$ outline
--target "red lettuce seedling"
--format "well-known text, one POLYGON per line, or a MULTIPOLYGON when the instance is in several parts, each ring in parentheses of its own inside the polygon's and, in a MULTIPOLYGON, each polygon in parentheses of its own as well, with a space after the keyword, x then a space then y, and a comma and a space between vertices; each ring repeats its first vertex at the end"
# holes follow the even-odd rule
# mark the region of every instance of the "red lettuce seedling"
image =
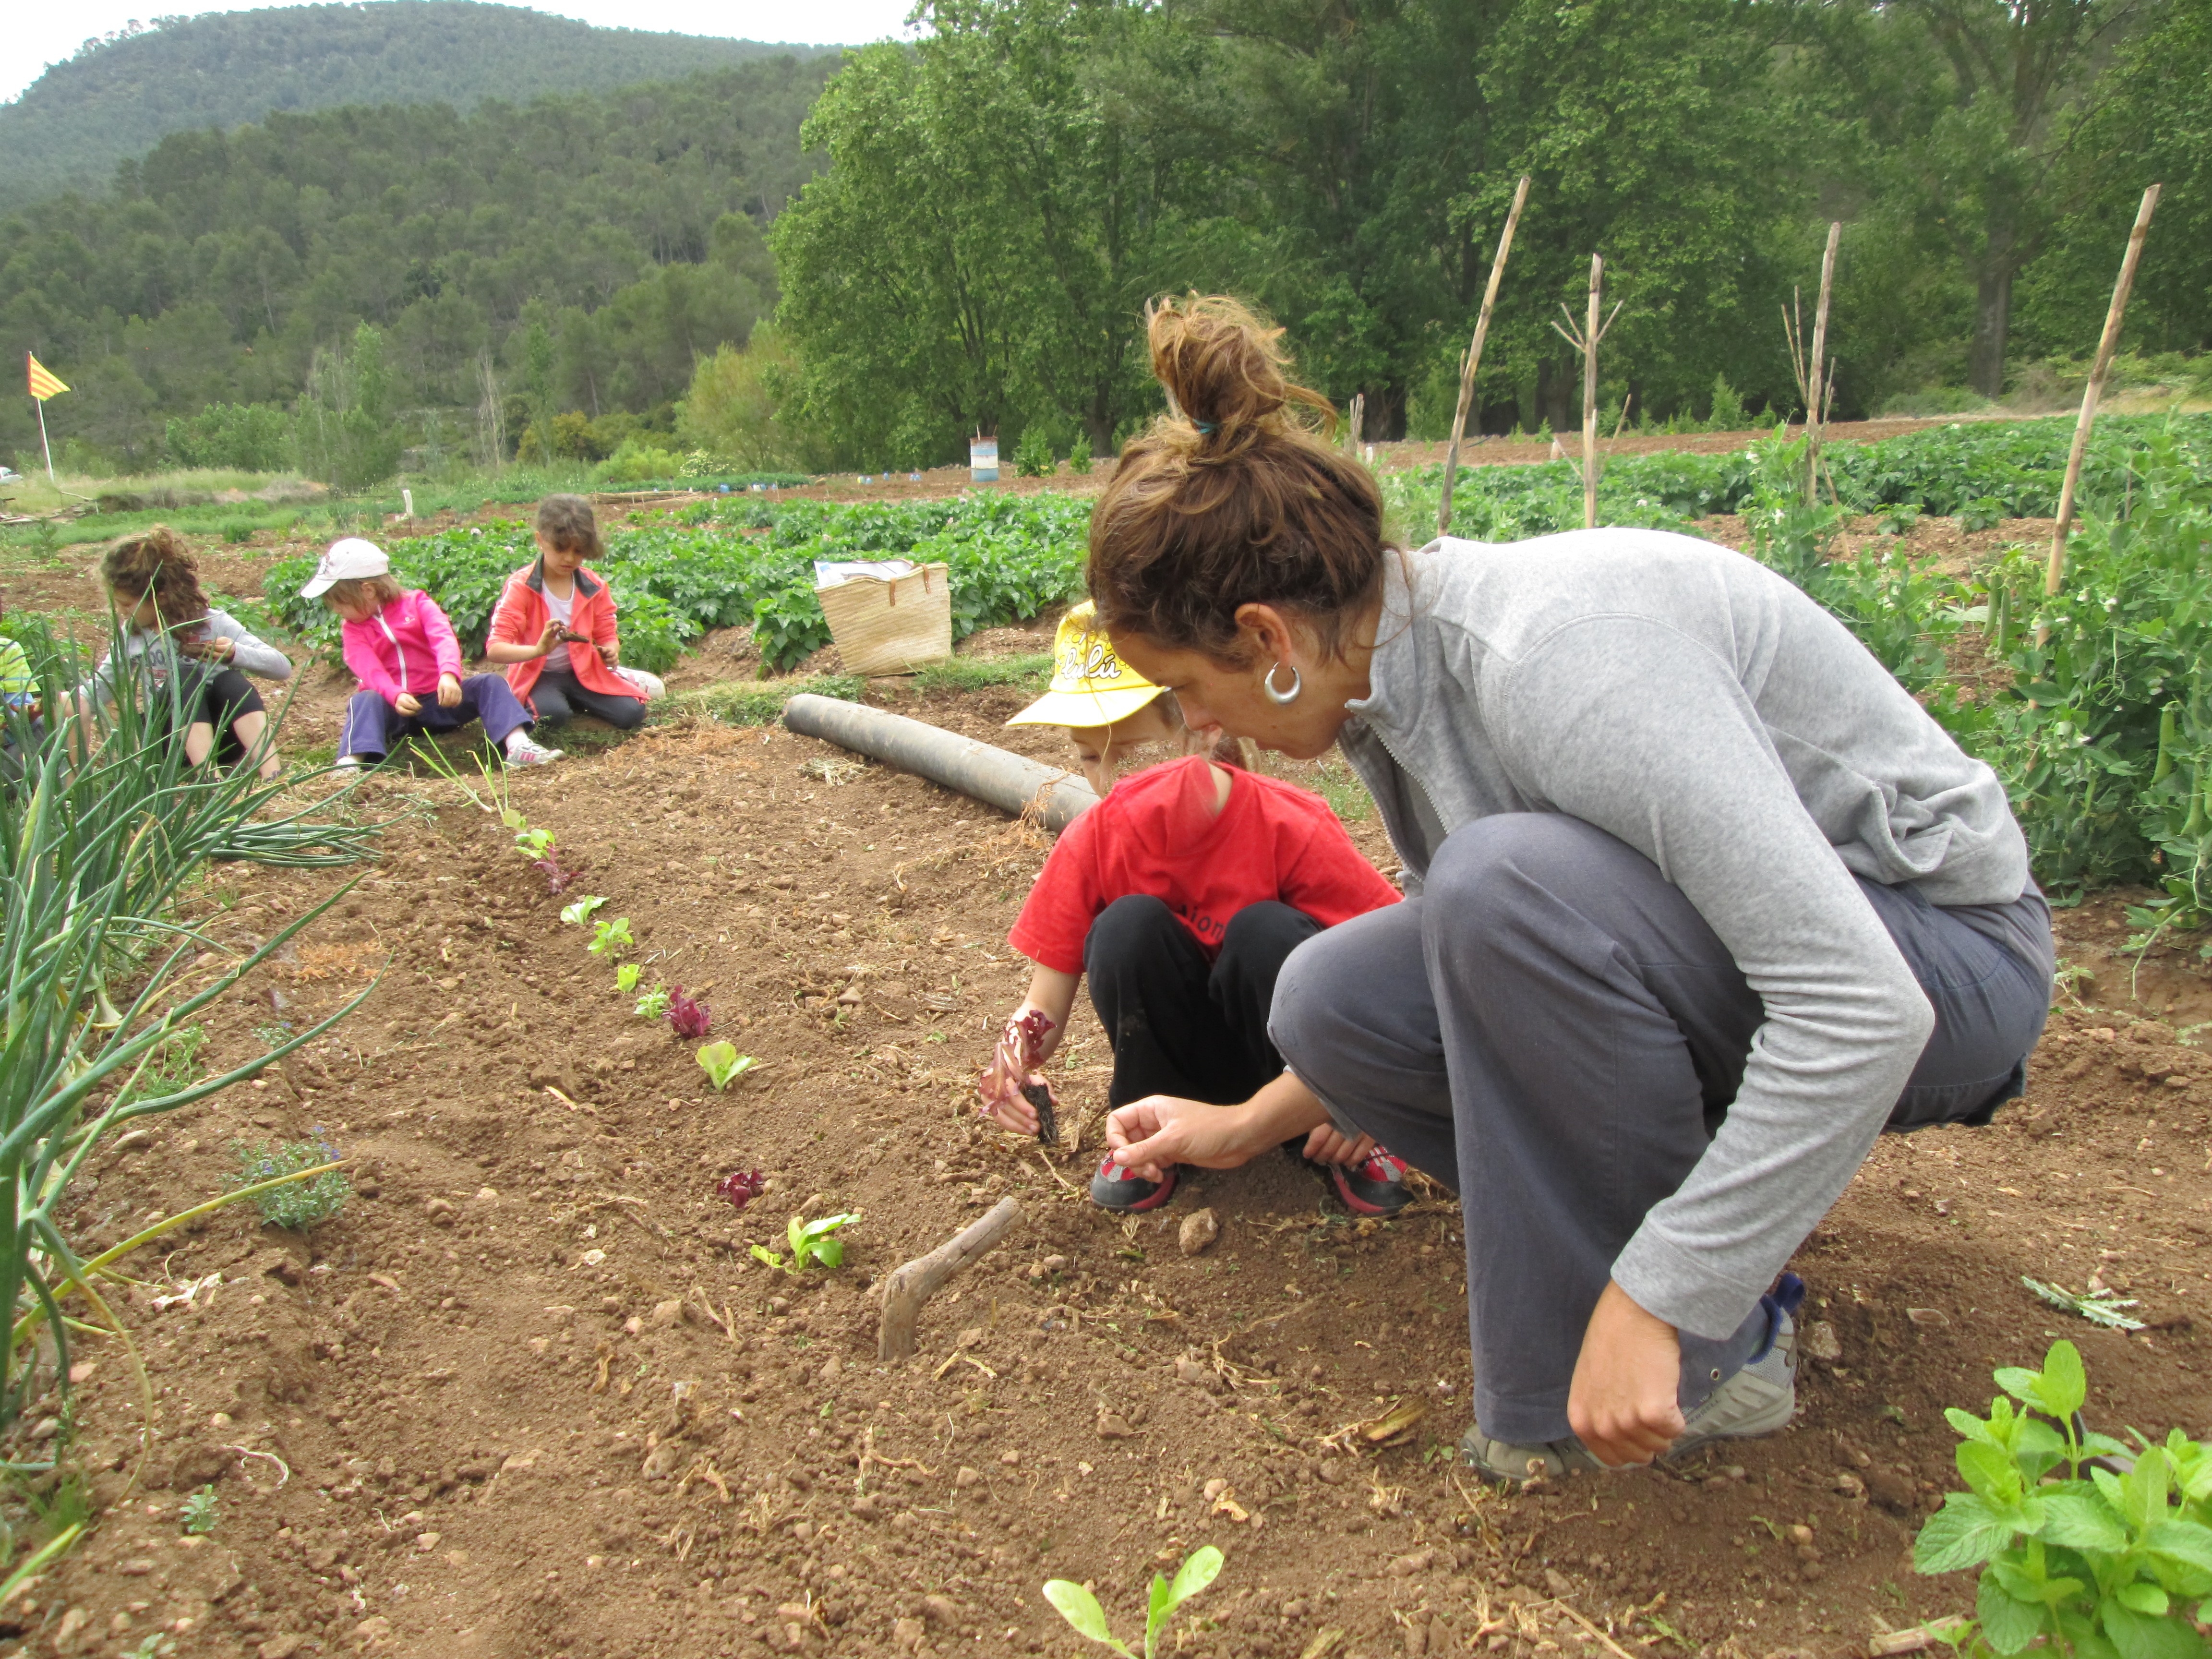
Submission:
POLYGON ((581 868, 562 869, 555 855, 549 852, 547 856, 532 861, 532 866, 542 873, 546 880, 550 896, 558 897, 580 878, 581 868))
POLYGON ((719 1183, 716 1189, 717 1194, 728 1201, 736 1210, 742 1212, 749 1202, 764 1191, 766 1182, 762 1170, 732 1171, 719 1183))
POLYGON ((667 1018, 677 1036, 689 1040, 703 1038, 709 1034, 711 1014, 708 1005, 686 995, 680 986, 669 988, 667 1018))

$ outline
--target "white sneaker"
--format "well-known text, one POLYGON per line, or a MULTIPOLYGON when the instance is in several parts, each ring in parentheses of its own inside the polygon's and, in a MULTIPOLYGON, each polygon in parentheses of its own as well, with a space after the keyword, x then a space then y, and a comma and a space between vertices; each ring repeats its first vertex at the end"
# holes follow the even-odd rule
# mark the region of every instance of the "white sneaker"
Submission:
POLYGON ((359 757, 353 755, 339 757, 333 763, 336 769, 360 769, 362 764, 359 757))
POLYGON ((617 677, 635 687, 647 701, 664 697, 666 690, 665 683, 660 678, 647 672, 621 665, 613 671, 617 677))
POLYGON ((563 757, 564 751, 539 744, 526 734, 519 734, 505 750, 507 765, 520 767, 548 765, 563 757))

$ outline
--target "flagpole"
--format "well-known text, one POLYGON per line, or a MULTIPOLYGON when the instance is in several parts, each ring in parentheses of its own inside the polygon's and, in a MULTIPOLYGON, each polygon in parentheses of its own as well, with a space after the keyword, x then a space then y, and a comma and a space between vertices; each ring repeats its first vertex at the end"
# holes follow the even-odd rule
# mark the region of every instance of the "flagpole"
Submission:
POLYGON ((58 486, 55 476, 46 431, 43 417, 43 399, 33 398, 37 408, 41 434, 42 447, 51 485, 58 489, 58 486))

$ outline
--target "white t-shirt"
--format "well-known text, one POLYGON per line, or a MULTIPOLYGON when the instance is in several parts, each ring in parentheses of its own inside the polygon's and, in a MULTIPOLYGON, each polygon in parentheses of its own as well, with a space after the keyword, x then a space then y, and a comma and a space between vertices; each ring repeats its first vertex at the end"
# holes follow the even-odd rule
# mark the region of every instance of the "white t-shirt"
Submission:
MULTIPOLYGON (((574 595, 573 579, 569 596, 564 599, 555 595, 548 583, 543 590, 551 617, 565 627, 572 626, 574 595)), ((544 672, 572 673, 569 647, 565 642, 556 646, 544 660, 544 672)))

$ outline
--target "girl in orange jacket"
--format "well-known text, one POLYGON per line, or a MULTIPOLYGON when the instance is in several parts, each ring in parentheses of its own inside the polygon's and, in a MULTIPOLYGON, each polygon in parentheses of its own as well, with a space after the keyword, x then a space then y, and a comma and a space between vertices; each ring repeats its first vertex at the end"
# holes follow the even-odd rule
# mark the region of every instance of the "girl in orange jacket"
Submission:
POLYGON ((505 665, 508 685, 533 709, 540 726, 557 725, 578 712, 593 714, 621 731, 633 730, 643 722, 646 700, 664 690, 657 677, 620 667, 615 603, 604 579, 589 568, 586 562, 605 552, 591 503, 577 495, 555 495, 541 501, 535 518, 538 559, 509 576, 494 617, 486 647, 488 659, 505 665))

